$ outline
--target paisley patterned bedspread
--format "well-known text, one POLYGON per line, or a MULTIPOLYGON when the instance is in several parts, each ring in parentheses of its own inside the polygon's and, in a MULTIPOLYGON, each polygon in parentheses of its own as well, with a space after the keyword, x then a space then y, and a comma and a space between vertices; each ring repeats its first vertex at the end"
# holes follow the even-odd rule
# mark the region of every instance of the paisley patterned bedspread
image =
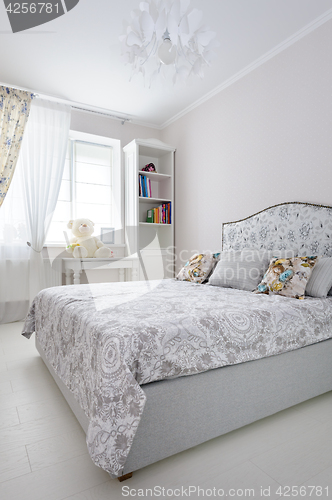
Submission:
POLYGON ((248 292, 172 280, 159 282, 133 282, 57 287, 44 290, 36 297, 25 322, 23 334, 28 337, 35 331, 49 361, 61 379, 73 393, 90 420, 87 442, 90 455, 96 464, 116 476, 120 475, 127 457, 144 408, 145 397, 143 384, 158 380, 194 374, 226 365, 231 365, 296 349, 332 337, 332 298, 320 299, 307 298, 303 301, 279 296, 258 295, 248 292))

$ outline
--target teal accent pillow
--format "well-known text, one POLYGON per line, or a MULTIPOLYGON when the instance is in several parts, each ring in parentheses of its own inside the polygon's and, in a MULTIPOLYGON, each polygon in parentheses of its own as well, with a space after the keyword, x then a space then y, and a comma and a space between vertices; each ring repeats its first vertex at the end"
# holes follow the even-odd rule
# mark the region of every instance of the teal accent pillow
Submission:
POLYGON ((270 265, 261 282, 257 287, 255 293, 261 293, 266 294, 273 293, 288 297, 300 299, 304 299, 305 289, 314 267, 318 261, 319 257, 315 256, 307 256, 303 257, 297 257, 288 259, 276 258, 271 259, 270 265))
POLYGON ((201 254, 194 254, 180 271, 177 276, 176 279, 183 281, 188 281, 196 283, 202 283, 206 281, 209 277, 211 273, 216 265, 219 259, 220 253, 203 253, 201 254))

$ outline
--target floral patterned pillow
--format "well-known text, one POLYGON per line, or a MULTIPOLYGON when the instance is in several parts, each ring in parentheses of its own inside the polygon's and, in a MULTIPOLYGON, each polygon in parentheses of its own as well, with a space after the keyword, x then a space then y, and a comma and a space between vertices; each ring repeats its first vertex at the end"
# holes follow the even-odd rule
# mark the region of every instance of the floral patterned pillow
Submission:
POLYGON ((176 278, 177 279, 183 281, 188 281, 198 283, 202 283, 207 280, 217 263, 220 257, 220 253, 211 254, 211 253, 193 255, 180 271, 176 278))
POLYGON ((270 265, 261 282, 255 291, 255 293, 262 293, 269 294, 270 292, 289 297, 300 299, 304 299, 305 289, 313 268, 318 260, 318 256, 307 256, 305 257, 298 257, 286 259, 274 258, 270 261, 270 265))

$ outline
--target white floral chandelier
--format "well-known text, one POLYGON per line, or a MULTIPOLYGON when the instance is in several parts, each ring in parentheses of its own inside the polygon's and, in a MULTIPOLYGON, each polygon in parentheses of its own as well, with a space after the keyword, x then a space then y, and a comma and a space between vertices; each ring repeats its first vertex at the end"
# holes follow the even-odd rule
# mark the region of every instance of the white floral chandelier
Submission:
POLYGON ((145 77, 149 77, 150 83, 160 74, 168 76, 172 67, 173 83, 184 81, 191 75, 204 77, 203 68, 211 63, 214 56, 214 49, 220 45, 215 39, 216 33, 210 31, 209 27, 202 25, 202 11, 191 7, 191 0, 149 0, 140 2, 139 9, 131 11, 131 21, 126 25, 125 33, 120 38, 122 45, 122 54, 126 63, 131 65, 133 74, 140 73, 145 77))

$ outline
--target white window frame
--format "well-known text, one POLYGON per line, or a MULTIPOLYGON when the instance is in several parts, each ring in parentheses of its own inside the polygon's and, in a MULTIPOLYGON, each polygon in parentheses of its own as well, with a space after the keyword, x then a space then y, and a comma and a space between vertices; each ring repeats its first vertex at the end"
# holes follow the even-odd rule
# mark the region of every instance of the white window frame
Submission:
MULTIPOLYGON (((69 133, 69 139, 71 142, 71 162, 70 166, 71 188, 71 210, 73 210, 73 205, 75 201, 74 170, 74 161, 72 151, 74 141, 76 141, 112 147, 113 151, 112 174, 112 189, 113 201, 112 205, 113 215, 113 219, 112 226, 115 230, 115 237, 114 244, 108 246, 124 246, 124 180, 122 160, 121 149, 121 141, 116 139, 70 130, 69 133), (120 213, 118 208, 118 207, 120 207, 120 213)), ((46 247, 63 247, 64 243, 46 243, 46 247)), ((71 214, 71 218, 75 218, 75 214, 71 214)))

